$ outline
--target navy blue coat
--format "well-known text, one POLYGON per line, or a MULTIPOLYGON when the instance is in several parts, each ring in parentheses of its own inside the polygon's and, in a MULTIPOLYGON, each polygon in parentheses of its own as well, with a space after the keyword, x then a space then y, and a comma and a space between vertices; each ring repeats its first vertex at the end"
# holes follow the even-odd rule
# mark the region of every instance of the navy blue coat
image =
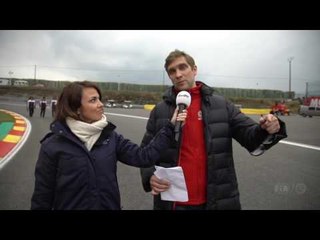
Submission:
POLYGON ((110 122, 102 132, 98 140, 89 152, 85 146, 70 130, 67 125, 60 122, 56 122, 51 125, 51 132, 44 137, 41 141, 41 146, 35 170, 35 187, 31 202, 31 209, 45 209, 68 210, 80 209, 83 210, 120 210, 120 195, 117 177, 117 160, 125 164, 137 167, 151 167, 159 158, 160 152, 166 149, 173 140, 173 130, 174 126, 169 121, 166 125, 152 142, 144 148, 138 146, 114 131, 115 126, 110 122))

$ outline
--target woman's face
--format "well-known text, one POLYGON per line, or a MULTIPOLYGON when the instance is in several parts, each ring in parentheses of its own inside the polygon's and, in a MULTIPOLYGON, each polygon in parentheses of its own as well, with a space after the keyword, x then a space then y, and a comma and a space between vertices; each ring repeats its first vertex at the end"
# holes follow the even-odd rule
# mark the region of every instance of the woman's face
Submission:
POLYGON ((78 110, 78 114, 80 115, 80 119, 85 122, 90 123, 97 121, 101 119, 104 112, 103 104, 102 103, 99 99, 100 98, 99 94, 95 88, 83 88, 81 103, 81 107, 78 110))

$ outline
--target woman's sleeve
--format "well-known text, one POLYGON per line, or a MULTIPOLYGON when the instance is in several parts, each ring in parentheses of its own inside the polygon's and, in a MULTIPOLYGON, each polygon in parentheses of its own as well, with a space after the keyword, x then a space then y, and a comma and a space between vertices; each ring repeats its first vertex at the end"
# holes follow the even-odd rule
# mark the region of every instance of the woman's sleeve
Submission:
POLYGON ((50 158, 44 150, 42 145, 41 147, 38 158, 35 169, 35 185, 34 190, 31 201, 31 210, 51 210, 53 207, 54 196, 56 180, 56 171, 57 173, 56 161, 50 158))
POLYGON ((153 166, 160 156, 160 153, 165 150, 171 145, 174 140, 174 126, 169 120, 166 125, 153 137, 149 143, 142 147, 132 142, 128 139, 125 139, 122 135, 118 134, 117 139, 117 154, 118 160, 128 165, 139 167, 149 167, 153 166))

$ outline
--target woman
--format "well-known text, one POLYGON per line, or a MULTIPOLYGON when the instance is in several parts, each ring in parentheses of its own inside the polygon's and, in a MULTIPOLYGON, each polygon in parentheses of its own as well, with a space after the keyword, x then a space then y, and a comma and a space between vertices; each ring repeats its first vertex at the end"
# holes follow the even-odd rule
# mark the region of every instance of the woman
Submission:
POLYGON ((97 85, 87 81, 71 83, 63 89, 57 104, 57 111, 54 122, 50 125, 51 131, 41 141, 41 146, 35 170, 35 187, 31 202, 31 209, 42 209, 67 210, 72 209, 91 210, 120 210, 120 193, 116 174, 117 168, 117 161, 136 167, 145 167, 152 166, 158 158, 161 151, 165 150, 173 140, 174 121, 184 121, 186 117, 186 112, 178 114, 177 109, 172 118, 148 146, 141 148, 113 130, 116 128, 112 123, 107 121, 101 99, 101 92, 97 85))

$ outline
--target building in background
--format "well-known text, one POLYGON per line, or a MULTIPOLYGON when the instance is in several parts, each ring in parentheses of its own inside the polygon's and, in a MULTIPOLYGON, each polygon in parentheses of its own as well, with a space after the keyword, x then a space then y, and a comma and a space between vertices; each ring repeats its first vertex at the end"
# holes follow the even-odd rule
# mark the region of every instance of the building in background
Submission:
POLYGON ((0 85, 3 86, 11 86, 12 85, 12 81, 9 79, 0 79, 0 85))
POLYGON ((24 87, 29 86, 29 85, 28 81, 24 80, 16 80, 13 82, 13 86, 24 87))

